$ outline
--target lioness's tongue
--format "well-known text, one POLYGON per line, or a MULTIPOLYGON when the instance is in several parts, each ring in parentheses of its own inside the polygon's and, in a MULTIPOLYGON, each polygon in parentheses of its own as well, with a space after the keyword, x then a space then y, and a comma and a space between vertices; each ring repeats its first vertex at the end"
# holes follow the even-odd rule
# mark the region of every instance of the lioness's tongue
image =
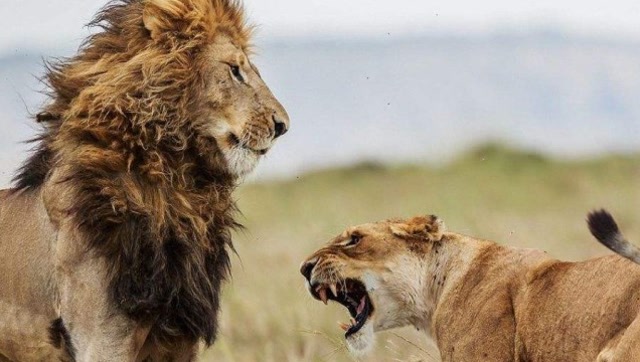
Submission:
POLYGON ((357 314, 361 314, 363 311, 364 310, 366 301, 365 302, 365 297, 363 296, 358 307, 357 308, 357 314))

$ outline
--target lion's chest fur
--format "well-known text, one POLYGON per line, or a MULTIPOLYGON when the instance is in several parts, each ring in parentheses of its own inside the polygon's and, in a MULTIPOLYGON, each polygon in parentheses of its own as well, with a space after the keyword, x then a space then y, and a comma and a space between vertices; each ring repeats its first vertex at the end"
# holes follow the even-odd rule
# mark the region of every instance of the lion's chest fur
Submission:
MULTIPOLYGON (((64 244, 74 244, 68 250, 86 252, 92 257, 103 258, 108 266, 108 296, 121 312, 141 323, 154 325, 153 331, 161 340, 175 335, 194 340, 202 339, 208 343, 214 341, 217 331, 217 316, 220 302, 219 295, 221 284, 229 274, 229 261, 228 248, 231 244, 231 229, 237 226, 233 219, 234 205, 231 199, 232 184, 221 184, 219 177, 208 180, 194 180, 189 186, 177 183, 170 187, 165 184, 153 184, 133 173, 106 173, 102 170, 93 168, 82 162, 55 170, 45 186, 45 202, 50 216, 59 229, 58 248, 65 251, 64 244)), ((206 171, 196 177, 206 177, 206 171)))

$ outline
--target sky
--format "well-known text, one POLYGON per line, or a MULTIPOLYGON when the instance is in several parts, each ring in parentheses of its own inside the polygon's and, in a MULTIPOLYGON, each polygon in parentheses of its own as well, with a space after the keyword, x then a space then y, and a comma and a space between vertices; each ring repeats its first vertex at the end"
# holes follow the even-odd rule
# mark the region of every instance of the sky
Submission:
MULTIPOLYGON (((269 85, 291 114, 292 132, 261 165, 256 174, 276 174, 327 166, 327 162, 345 164, 364 159, 379 160, 421 159, 426 153, 437 162, 442 162, 444 152, 458 151, 478 141, 516 139, 516 145, 561 155, 576 155, 638 150, 638 108, 636 100, 640 89, 640 0, 306 0, 243 0, 251 22, 259 24, 256 61, 269 85), (575 36, 564 48, 550 47, 537 41, 540 30, 599 37, 620 42, 575 41, 575 36), (457 38, 417 37, 395 44, 401 35, 441 34, 478 35, 529 31, 536 33, 515 44, 500 41, 500 37, 457 38), (367 44, 353 52, 348 42, 318 43, 286 42, 288 38, 310 39, 323 37, 385 39, 367 44), (403 147, 379 145, 403 138, 403 147), (357 143, 350 136, 356 132, 364 137, 357 143), (325 140, 339 140, 337 148, 325 140), (458 133, 461 128, 468 130, 463 138, 458 133), (547 136, 552 125, 556 137, 547 136), (407 59, 398 67, 398 59, 407 59), (370 139, 377 140, 373 148, 370 139)), ((0 0, 0 96, 0 124, 11 131, 0 134, 0 188, 7 179, 25 154, 21 141, 31 138, 35 131, 28 113, 39 109, 43 97, 36 92, 42 88, 35 78, 43 72, 41 57, 70 55, 90 32, 85 26, 107 0, 0 0)))
MULTIPOLYGON (((545 26, 580 34, 640 39, 640 1, 636 0, 462 0, 397 0, 391 1, 369 0, 244 0, 245 5, 251 20, 260 25, 259 35, 266 38, 289 37, 375 37, 390 33, 418 34, 425 33, 480 33, 509 30, 525 30, 545 26)), ((0 0, 0 22, 3 28, 0 34, 0 53, 14 52, 26 47, 65 48, 75 46, 88 34, 88 30, 83 27, 106 0, 0 0)))

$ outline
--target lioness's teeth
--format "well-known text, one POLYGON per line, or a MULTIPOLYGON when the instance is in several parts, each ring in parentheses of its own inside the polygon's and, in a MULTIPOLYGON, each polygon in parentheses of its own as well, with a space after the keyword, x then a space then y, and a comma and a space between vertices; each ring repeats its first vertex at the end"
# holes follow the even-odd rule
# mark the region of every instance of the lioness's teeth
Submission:
POLYGON ((349 330, 351 326, 345 323, 339 322, 338 323, 339 326, 342 330, 347 331, 349 330))
POLYGON ((332 284, 334 283, 330 284, 330 289, 334 297, 338 297, 337 288, 336 284, 332 284))
POLYGON ((327 294, 327 290, 323 287, 319 287, 319 288, 317 291, 320 298, 322 302, 326 305, 327 305, 327 299, 328 301, 327 294))
POLYGON ((355 326, 357 323, 355 319, 354 318, 350 318, 350 323, 351 321, 352 326, 355 326))

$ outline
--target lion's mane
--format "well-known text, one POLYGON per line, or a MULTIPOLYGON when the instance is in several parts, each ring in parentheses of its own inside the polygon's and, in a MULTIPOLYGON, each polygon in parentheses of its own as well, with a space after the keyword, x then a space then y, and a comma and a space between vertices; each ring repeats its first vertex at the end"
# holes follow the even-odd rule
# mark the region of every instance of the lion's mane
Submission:
POLYGON ((214 140, 201 135, 193 128, 193 120, 197 119, 207 84, 208 65, 204 50, 215 35, 224 32, 242 46, 247 48, 251 29, 244 22, 242 8, 233 0, 154 1, 157 9, 141 0, 114 1, 103 9, 91 24, 101 30, 86 40, 75 57, 50 63, 45 80, 49 84, 51 101, 36 118, 44 127, 32 156, 27 160, 14 180, 16 191, 31 192, 43 188, 57 171, 63 176, 57 180, 72 194, 73 206, 64 209, 65 216, 79 232, 83 246, 97 257, 105 259, 108 266, 110 299, 128 316, 143 323, 154 323, 153 336, 161 340, 179 336, 212 343, 216 336, 220 286, 229 274, 230 231, 237 226, 234 220, 235 207, 231 194, 237 181, 229 172, 214 140), (156 11, 157 28, 165 30, 160 34, 151 34, 143 24, 144 11, 156 11))

